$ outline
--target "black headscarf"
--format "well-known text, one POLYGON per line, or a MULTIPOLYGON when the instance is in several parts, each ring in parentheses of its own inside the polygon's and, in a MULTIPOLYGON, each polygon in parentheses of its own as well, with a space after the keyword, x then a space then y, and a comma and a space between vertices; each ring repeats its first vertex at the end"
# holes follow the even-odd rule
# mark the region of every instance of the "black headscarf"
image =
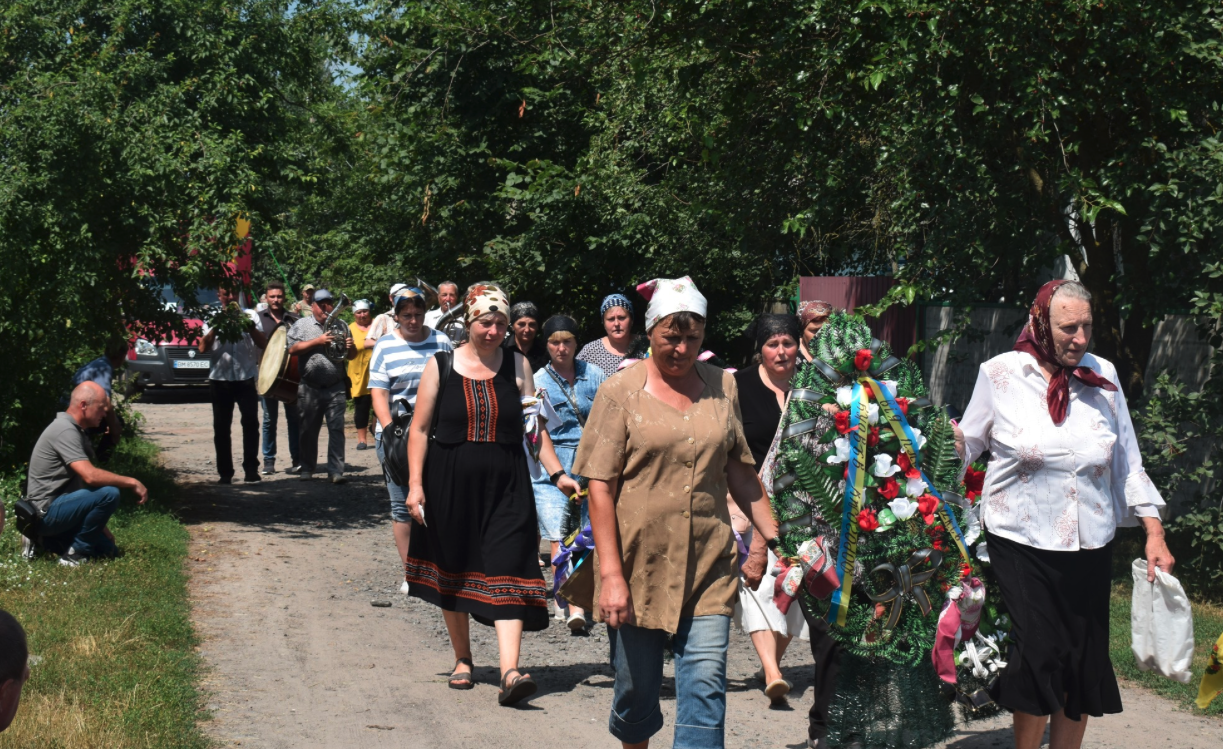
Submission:
POLYGON ((541 329, 541 337, 545 342, 549 340, 554 333, 561 332, 567 332, 573 335, 575 341, 578 339, 579 329, 577 322, 572 318, 566 315, 553 315, 544 322, 541 329))
POLYGON ((510 321, 511 325, 521 318, 529 318, 540 321, 540 314, 538 309, 534 303, 529 301, 522 301, 512 305, 510 312, 510 321))
POLYGON ((792 315, 774 314, 764 314, 755 319, 749 331, 754 340, 754 353, 759 355, 767 341, 771 338, 778 335, 790 335, 796 343, 801 341, 801 330, 797 316, 792 315))

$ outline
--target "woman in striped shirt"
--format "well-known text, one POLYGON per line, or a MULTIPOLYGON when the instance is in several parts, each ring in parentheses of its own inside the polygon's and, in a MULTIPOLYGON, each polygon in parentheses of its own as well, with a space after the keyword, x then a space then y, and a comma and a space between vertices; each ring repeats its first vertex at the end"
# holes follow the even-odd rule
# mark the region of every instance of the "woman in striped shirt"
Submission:
MULTIPOLYGON (((423 325, 426 308, 424 294, 419 289, 407 288, 395 298, 392 312, 397 326, 392 332, 380 338, 375 346, 370 367, 369 387, 378 424, 375 430, 375 445, 380 462, 386 462, 382 443, 382 431, 391 421, 391 404, 397 400, 405 400, 414 406, 421 376, 428 361, 439 351, 452 351, 452 345, 447 335, 423 325)), ((387 485, 391 503, 392 527, 396 545, 402 561, 406 562, 409 548, 411 519, 406 506, 407 486, 396 484, 388 476, 387 485)), ((408 584, 405 580, 401 591, 406 593, 408 584)))

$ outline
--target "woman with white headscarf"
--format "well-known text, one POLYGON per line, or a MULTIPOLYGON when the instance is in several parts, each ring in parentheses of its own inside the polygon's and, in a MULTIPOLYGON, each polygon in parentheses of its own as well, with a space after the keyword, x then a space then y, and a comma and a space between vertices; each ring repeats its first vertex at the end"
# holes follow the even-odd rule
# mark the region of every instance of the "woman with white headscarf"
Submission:
MULTIPOLYGON (((637 288, 650 302, 645 319, 652 355, 612 376, 599 389, 575 458, 574 472, 589 478, 589 508, 595 545, 595 619, 607 623, 614 637, 616 678, 609 730, 627 747, 644 743, 664 725, 659 703, 665 644, 673 633, 676 679, 675 747, 723 747, 724 740, 726 665, 730 618, 738 592, 737 552, 726 501, 727 491, 763 537, 775 545, 777 530, 743 430, 735 380, 726 370, 697 361, 705 330, 706 301, 690 278, 653 280, 637 288)), ((758 585, 764 565, 743 571, 749 582, 758 585)))

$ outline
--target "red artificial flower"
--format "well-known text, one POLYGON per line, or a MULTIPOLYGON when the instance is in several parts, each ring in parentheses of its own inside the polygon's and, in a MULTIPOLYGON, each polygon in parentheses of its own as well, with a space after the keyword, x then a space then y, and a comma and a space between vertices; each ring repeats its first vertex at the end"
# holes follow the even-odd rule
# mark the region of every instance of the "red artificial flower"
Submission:
POLYGON ((835 421, 835 427, 839 434, 844 435, 851 431, 850 422, 851 416, 850 412, 846 410, 843 410, 836 413, 834 417, 835 421))
POLYGON ((940 504, 938 499, 930 494, 923 494, 917 501, 918 507, 918 511, 923 517, 927 525, 932 525, 934 521, 934 514, 937 510, 940 504))
POLYGON ((877 446, 880 440, 880 431, 878 427, 871 427, 868 434, 867 443, 869 447, 873 447, 877 446))
POLYGON ((903 414, 907 417, 908 413, 908 409, 910 404, 910 400, 906 398, 901 397, 897 397, 895 400, 898 407, 903 414))
POLYGON ((961 566, 961 577, 965 579, 972 577, 972 567, 967 563, 963 563, 961 566))
POLYGON ((932 545, 935 550, 940 551, 945 551, 946 549, 945 543, 940 539, 934 541, 932 545))
POLYGON ((898 482, 893 477, 887 477, 882 484, 877 487, 877 491, 880 496, 888 500, 894 499, 898 496, 899 490, 898 482))
POLYGON ((847 480, 848 478, 848 461, 845 465, 843 472, 843 480, 847 480))
POLYGON ((871 508, 865 508, 860 513, 858 519, 858 523, 861 529, 868 532, 873 531, 880 527, 875 510, 871 508))
POLYGON ((907 454, 902 450, 897 457, 896 463, 902 470, 906 478, 916 479, 921 478, 921 474, 919 470, 914 467, 909 459, 907 454))
POLYGON ((965 495, 969 500, 975 502, 980 496, 982 492, 985 475, 985 471, 979 471, 971 467, 967 468, 964 478, 965 495))
POLYGON ((855 368, 861 371, 866 371, 870 368, 873 357, 873 355, 870 349, 859 349, 855 355, 854 364, 855 368))

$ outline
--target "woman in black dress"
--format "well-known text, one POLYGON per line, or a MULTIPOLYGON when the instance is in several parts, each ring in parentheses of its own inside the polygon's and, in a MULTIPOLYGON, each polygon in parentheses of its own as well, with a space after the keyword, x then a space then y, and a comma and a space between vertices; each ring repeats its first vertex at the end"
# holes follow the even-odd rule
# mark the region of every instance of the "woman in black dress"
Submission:
MULTIPOLYGON (((745 437, 758 473, 774 439, 799 356, 800 326, 794 315, 761 315, 754 324, 755 353, 754 364, 735 373, 745 437)), ((757 556, 768 553, 765 576, 756 590, 741 584, 734 617, 740 629, 749 633, 762 665, 758 677, 765 683, 764 692, 773 704, 783 703, 792 686, 781 674, 779 662, 795 634, 807 640, 807 628, 798 606, 783 614, 773 602, 774 576, 771 571, 778 560, 760 542, 751 544, 757 556)), ((749 525, 733 502, 728 504, 735 530, 743 534, 749 525)))
MULTIPOLYGON (((496 627, 502 676, 499 703, 511 705, 536 692, 534 680, 517 669, 522 632, 546 629, 549 621, 546 586, 538 564, 537 523, 528 456, 524 452, 524 405, 538 410, 531 368, 522 355, 500 347, 508 323, 509 299, 497 287, 477 283, 466 295, 467 342, 450 355, 441 352, 427 364, 419 386, 408 448, 411 477, 407 504, 414 521, 405 573, 412 595, 442 608, 456 659, 450 688, 469 689, 473 686, 469 625, 469 614, 482 624, 496 627)), ((565 474, 545 429, 537 431, 539 461, 555 485, 568 496, 581 490, 575 481, 565 474)))

